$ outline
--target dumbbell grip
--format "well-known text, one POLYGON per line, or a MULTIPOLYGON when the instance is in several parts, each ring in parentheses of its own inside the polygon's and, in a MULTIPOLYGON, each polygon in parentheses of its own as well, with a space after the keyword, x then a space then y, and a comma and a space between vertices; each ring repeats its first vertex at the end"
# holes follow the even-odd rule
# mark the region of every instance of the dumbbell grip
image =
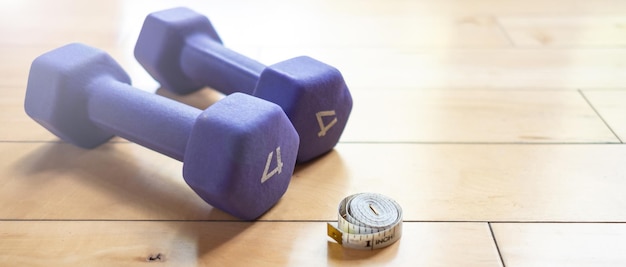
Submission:
POLYGON ((225 94, 230 94, 236 92, 240 92, 248 94, 253 94, 261 73, 265 69, 264 65, 258 62, 225 47, 219 42, 200 34, 196 34, 186 38, 186 44, 181 53, 180 63, 184 73, 189 77, 225 94))
POLYGON ((201 110, 172 100, 164 97, 137 89, 128 84, 104 76, 98 79, 87 88, 88 98, 88 115, 95 125, 104 130, 121 137, 178 160, 182 162, 188 139, 196 119, 200 115, 201 110))

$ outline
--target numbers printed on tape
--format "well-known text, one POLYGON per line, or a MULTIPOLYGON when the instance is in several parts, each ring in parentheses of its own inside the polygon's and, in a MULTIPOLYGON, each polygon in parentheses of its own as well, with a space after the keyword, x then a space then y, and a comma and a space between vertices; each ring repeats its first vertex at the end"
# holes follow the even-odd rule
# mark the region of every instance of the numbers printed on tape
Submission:
POLYGON ((273 169, 268 173, 273 158, 274 152, 274 151, 270 152, 268 155, 265 167, 263 174, 261 178, 261 183, 263 183, 275 175, 281 173, 283 167, 283 163, 281 159, 280 147, 277 147, 275 151, 276 153, 276 167, 273 169))
POLYGON ((321 111, 316 113, 316 117, 320 128, 320 132, 318 132, 318 137, 322 137, 326 135, 327 131, 337 123, 336 113, 335 110, 331 110, 327 111, 321 111), (334 117, 328 124, 324 124, 324 122, 323 117, 327 117, 329 116, 334 116, 334 117))
POLYGON ((328 222, 327 231, 328 236, 335 240, 344 247, 356 249, 371 250, 385 247, 394 243, 399 240, 402 234, 402 209, 395 201, 383 195, 370 193, 363 193, 349 196, 342 200, 339 206, 338 213, 338 221, 336 227, 328 222))

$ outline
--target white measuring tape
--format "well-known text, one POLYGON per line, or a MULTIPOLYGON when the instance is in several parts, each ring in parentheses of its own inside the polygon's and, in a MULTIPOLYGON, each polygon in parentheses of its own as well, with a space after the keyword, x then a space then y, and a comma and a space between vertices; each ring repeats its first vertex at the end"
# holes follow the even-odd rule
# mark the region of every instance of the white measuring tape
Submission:
POLYGON ((356 249, 371 250, 385 247, 390 245, 399 240, 402 234, 402 210, 398 203, 392 199, 380 194, 370 193, 361 193, 349 196, 343 199, 340 204, 338 210, 338 218, 337 227, 328 222, 328 236, 335 240, 344 247, 356 249))

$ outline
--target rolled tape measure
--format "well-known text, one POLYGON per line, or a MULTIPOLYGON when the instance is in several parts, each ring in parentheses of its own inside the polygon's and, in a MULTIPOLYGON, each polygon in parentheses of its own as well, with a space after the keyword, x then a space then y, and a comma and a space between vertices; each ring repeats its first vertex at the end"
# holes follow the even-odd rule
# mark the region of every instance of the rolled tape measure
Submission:
POLYGON ((402 210, 398 203, 392 199, 381 194, 369 193, 362 193, 349 196, 343 199, 340 204, 338 210, 338 220, 336 226, 328 222, 328 236, 335 240, 344 247, 355 249, 370 250, 386 247, 394 243, 399 240, 402 234, 402 210))

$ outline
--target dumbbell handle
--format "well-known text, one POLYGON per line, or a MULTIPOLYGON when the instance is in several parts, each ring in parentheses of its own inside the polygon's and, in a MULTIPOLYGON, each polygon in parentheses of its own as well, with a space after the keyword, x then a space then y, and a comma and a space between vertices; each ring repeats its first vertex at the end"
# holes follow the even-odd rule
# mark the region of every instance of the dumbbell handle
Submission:
POLYGON ((182 49, 180 60, 181 68, 187 76, 219 91, 225 94, 230 94, 236 92, 240 92, 248 94, 253 94, 261 73, 266 67, 261 63, 227 48, 222 43, 201 34, 196 34, 186 39, 186 46, 182 49))
POLYGON ((88 96, 88 115, 95 125, 111 133, 183 162, 188 139, 196 119, 202 111, 196 108, 182 104, 164 97, 137 89, 128 84, 104 76, 99 78, 87 88, 88 96))

